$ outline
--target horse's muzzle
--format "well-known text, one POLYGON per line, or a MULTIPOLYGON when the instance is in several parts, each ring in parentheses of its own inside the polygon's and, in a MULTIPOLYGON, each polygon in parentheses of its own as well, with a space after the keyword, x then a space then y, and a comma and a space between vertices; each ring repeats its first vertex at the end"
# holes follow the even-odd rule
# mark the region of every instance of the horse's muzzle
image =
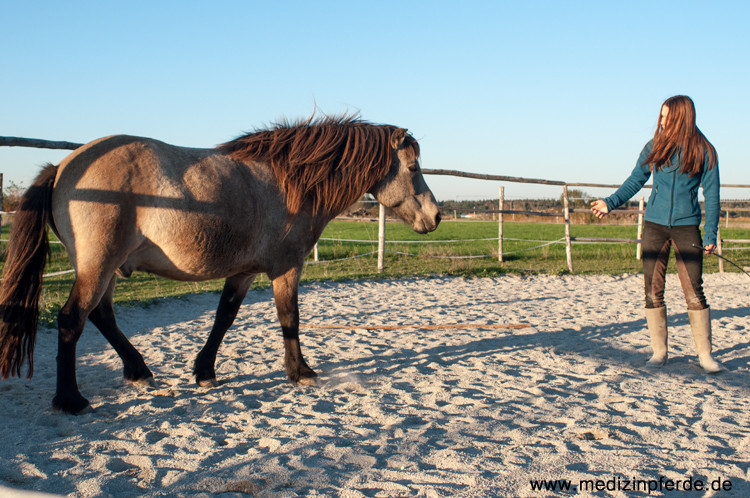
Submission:
POLYGON ((441 215, 437 204, 430 191, 418 195, 409 197, 402 202, 392 207, 393 213, 406 223, 412 226, 414 231, 421 234, 425 234, 436 230, 441 220, 441 215))
POLYGON ((434 213, 428 214, 421 211, 412 224, 414 231, 421 234, 425 234, 436 230, 441 220, 441 213, 436 209, 434 213))

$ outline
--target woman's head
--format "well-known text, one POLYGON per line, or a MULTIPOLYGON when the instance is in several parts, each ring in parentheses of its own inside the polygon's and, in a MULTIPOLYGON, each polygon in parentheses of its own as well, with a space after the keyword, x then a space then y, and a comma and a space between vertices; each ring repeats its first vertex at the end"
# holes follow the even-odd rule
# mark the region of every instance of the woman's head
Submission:
POLYGON ((696 126, 696 115, 694 103, 690 97, 682 95, 678 95, 666 99, 660 109, 658 123, 653 142, 653 149, 647 160, 652 170, 669 165, 672 157, 677 152, 681 152, 681 172, 687 173, 693 176, 701 172, 708 154, 708 168, 715 166, 717 162, 715 149, 696 126))
POLYGON ((687 96, 679 95, 668 98, 662 105, 660 113, 659 128, 657 133, 666 132, 669 134, 682 134, 689 133, 696 129, 696 124, 695 107, 691 98, 687 96))

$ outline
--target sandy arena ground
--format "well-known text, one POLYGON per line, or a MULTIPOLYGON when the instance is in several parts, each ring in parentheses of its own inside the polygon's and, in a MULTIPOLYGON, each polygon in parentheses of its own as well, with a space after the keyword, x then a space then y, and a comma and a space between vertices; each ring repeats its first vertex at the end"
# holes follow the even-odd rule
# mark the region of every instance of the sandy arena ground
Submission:
POLYGON ((750 496, 750 278, 741 274, 706 275, 706 291, 713 313, 715 358, 728 370, 710 377, 697 364, 681 290, 674 274, 668 280, 670 359, 667 366, 653 371, 644 365, 650 350, 642 311, 642 276, 504 276, 490 279, 436 278, 305 284, 301 290, 301 317, 307 325, 351 325, 351 329, 306 328, 302 331, 303 352, 322 380, 320 387, 292 388, 282 368, 283 348, 270 290, 251 290, 220 351, 217 372, 222 385, 211 389, 197 388, 190 373, 194 357, 207 337, 219 295, 201 295, 142 308, 118 308, 119 323, 154 372, 159 387, 145 392, 122 382, 120 360, 94 327, 87 327, 78 349, 78 382, 96 410, 78 417, 56 414, 49 409, 55 386, 56 332, 42 329, 37 339, 34 378, 0 381, 0 496, 26 496, 25 491, 85 497, 104 496, 544 496, 553 492, 532 490, 531 480, 568 480, 584 496, 598 483, 615 496, 669 496, 665 485, 701 481, 710 489, 690 496, 750 496), (418 328, 451 324, 527 324, 527 328, 418 328), (640 491, 624 490, 633 481, 642 481, 640 491), (406 326, 387 330, 363 327, 378 326, 406 326), (645 486, 662 485, 649 493, 645 486))

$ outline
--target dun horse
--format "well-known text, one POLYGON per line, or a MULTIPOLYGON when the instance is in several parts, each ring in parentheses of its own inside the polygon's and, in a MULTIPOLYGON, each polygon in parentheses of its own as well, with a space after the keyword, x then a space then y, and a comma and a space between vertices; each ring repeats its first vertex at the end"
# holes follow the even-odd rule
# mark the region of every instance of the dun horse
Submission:
POLYGON ((438 207, 420 172, 418 142, 403 128, 369 123, 354 117, 327 117, 322 119, 281 124, 243 136, 212 149, 182 148, 151 139, 120 135, 103 138, 78 148, 57 166, 47 165, 26 193, 14 220, 0 297, 0 377, 21 376, 23 363, 28 361, 28 378, 33 375, 33 356, 43 271, 48 250, 47 224, 54 230, 66 248, 75 271, 75 280, 68 300, 58 315, 57 385, 52 408, 68 413, 80 413, 90 406, 78 389, 75 370, 76 344, 89 318, 121 357, 127 382, 153 385, 152 372, 116 324, 112 299, 117 276, 127 277, 134 271, 144 271, 176 280, 193 281, 226 278, 212 330, 194 365, 195 380, 202 386, 216 385, 215 364, 218 349, 256 275, 262 272, 270 277, 285 348, 285 369, 293 384, 315 384, 316 374, 304 360, 299 343, 298 286, 303 263, 329 221, 368 192, 421 234, 437 229, 440 218, 438 207))

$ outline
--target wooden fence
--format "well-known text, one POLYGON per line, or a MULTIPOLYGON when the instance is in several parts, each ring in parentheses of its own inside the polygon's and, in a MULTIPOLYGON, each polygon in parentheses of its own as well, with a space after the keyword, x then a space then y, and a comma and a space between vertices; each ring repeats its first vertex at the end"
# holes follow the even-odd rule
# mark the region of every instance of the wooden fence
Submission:
MULTIPOLYGON (((577 183, 540 179, 471 173, 453 170, 433 169, 422 169, 423 174, 451 176, 497 182, 550 185, 562 187, 563 204, 561 213, 540 212, 505 209, 504 198, 504 186, 499 186, 499 202, 497 210, 482 211, 482 213, 498 215, 498 261, 503 262, 503 226, 505 214, 516 214, 532 216, 553 217, 563 216, 565 230, 566 260, 569 271, 573 272, 572 247, 573 242, 619 242, 636 244, 636 258, 640 259, 642 250, 641 241, 643 227, 644 201, 641 196, 638 210, 619 209, 613 210, 610 214, 638 213, 638 230, 636 239, 585 237, 575 237, 571 235, 571 213, 580 212, 590 213, 590 209, 571 209, 567 187, 619 188, 618 184, 577 183)), ((78 143, 14 137, 0 137, 0 146, 14 146, 40 148, 73 150, 83 145, 78 143)), ((385 208, 380 204, 379 209, 378 252, 378 271, 383 271, 385 262, 385 208)), ((722 239, 719 230, 717 248, 717 253, 721 255, 723 250, 722 242, 743 243, 750 243, 750 240, 740 239, 722 239)), ((750 188, 750 185, 730 184, 721 184, 722 188, 750 188)), ((2 211, 3 176, 0 172, 0 214, 2 211)), ((719 258, 719 271, 724 272, 724 261, 719 258)), ((313 255, 317 262, 317 243, 313 255)), ((650 184, 643 188, 651 188, 650 184)))
MULTIPOLYGON (((481 214, 497 214, 498 228, 498 261, 503 263, 503 246, 504 218, 505 214, 532 216, 563 218, 565 231, 564 238, 559 242, 564 242, 566 247, 566 261, 569 271, 573 272, 572 246, 574 242, 627 243, 632 243, 636 245, 635 255, 636 259, 641 259, 642 251, 642 238, 645 208, 643 196, 640 196, 638 209, 618 209, 610 211, 610 215, 622 215, 637 214, 637 238, 576 237, 571 235, 571 228, 572 222, 571 213, 591 213, 590 209, 570 209, 570 200, 568 194, 568 186, 606 188, 618 188, 620 185, 588 183, 568 183, 548 180, 478 174, 456 171, 423 169, 424 175, 445 175, 494 181, 522 183, 533 183, 558 186, 562 187, 563 206, 561 212, 548 212, 505 209, 504 192, 504 186, 499 187, 499 201, 497 210, 482 210, 481 214)), ((384 259, 386 239, 385 232, 386 215, 384 206, 380 205, 378 220, 379 225, 378 234, 378 271, 382 272, 384 268, 384 259)), ((718 230, 717 253, 721 255, 723 251, 723 242, 738 243, 750 243, 749 239, 722 239, 720 227, 718 230)), ((721 187, 742 188, 750 188, 750 185, 725 184, 721 187)), ((724 259, 719 259, 719 271, 724 273, 724 259)), ((319 262, 316 243, 314 254, 314 261, 319 262)), ((650 184, 643 188, 651 188, 650 184)), ((553 244, 558 241, 548 241, 553 244)))
MULTIPOLYGON (((424 175, 443 175, 492 181, 517 183, 561 186, 563 202, 562 213, 565 226, 566 259, 569 271, 573 272, 572 249, 572 243, 577 241, 582 242, 612 242, 635 243, 637 260, 641 258, 644 205, 644 198, 640 197, 638 210, 618 209, 613 211, 609 214, 638 213, 638 225, 637 239, 629 239, 586 237, 571 237, 571 212, 578 212, 590 213, 590 209, 571 209, 568 194, 568 187, 619 188, 619 184, 575 183, 539 179, 469 173, 451 170, 433 169, 422 169, 424 175)), ((532 216, 559 216, 559 213, 508 210, 504 209, 504 189, 501 185, 499 189, 499 203, 498 210, 483 211, 483 213, 498 213, 499 230, 498 243, 498 258, 502 263, 503 214, 520 214, 532 216)), ((750 243, 748 239, 722 239, 719 227, 717 238, 717 253, 721 256, 723 249, 723 242, 742 243, 750 243)), ((750 185, 738 184, 721 184, 721 188, 750 188, 750 185)), ((724 260, 719 258, 719 271, 724 273, 724 260)), ((651 188, 650 184, 642 188, 651 188)))
MULTIPOLYGON (((573 272, 572 244, 576 242, 627 243, 636 243, 635 259, 640 259, 642 254, 642 238, 644 219, 644 198, 640 196, 638 209, 618 209, 610 211, 610 215, 618 215, 637 214, 637 239, 593 237, 575 237, 571 235, 571 213, 592 213, 589 209, 571 209, 568 191, 568 186, 583 187, 610 188, 618 188, 620 185, 588 183, 569 183, 549 180, 493 175, 487 175, 448 170, 422 169, 424 175, 445 175, 468 178, 516 183, 531 183, 548 185, 561 186, 562 190, 563 207, 561 212, 547 212, 505 209, 504 196, 504 186, 499 187, 499 201, 497 210, 482 210, 481 214, 498 214, 498 261, 503 262, 503 227, 505 214, 548 217, 563 217, 565 230, 564 242, 566 247, 566 261, 569 271, 573 272)), ((380 204, 378 220, 379 225, 378 234, 378 271, 383 271, 386 239, 385 232, 385 208, 380 204)), ((749 239, 721 239, 721 228, 718 228, 717 252, 720 256, 723 251, 723 242, 740 243, 750 243, 749 239)), ((735 188, 750 188, 750 185, 730 184, 723 184, 722 187, 735 188)), ((719 271, 724 273, 724 259, 719 259, 719 271)), ((318 261, 316 244, 314 255, 314 261, 318 261)), ((643 188, 651 188, 650 184, 643 188)))

